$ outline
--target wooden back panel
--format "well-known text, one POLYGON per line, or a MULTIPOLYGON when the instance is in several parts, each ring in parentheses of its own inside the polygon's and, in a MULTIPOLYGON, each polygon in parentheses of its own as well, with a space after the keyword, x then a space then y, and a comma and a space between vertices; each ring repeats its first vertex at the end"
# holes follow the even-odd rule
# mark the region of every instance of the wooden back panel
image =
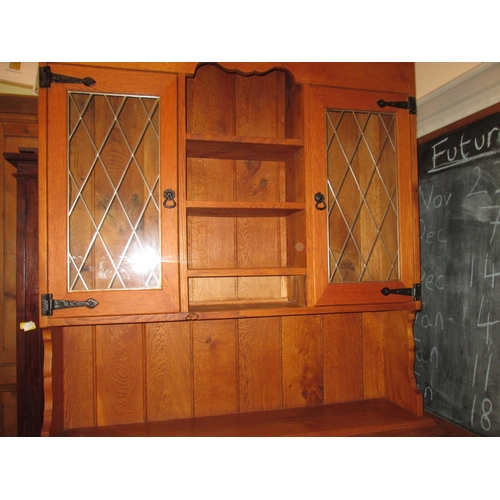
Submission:
POLYGON ((182 418, 312 406, 386 397, 415 414, 422 414, 421 402, 408 367, 413 365, 413 342, 411 336, 412 313, 405 311, 396 312, 298 316, 84 327, 64 327, 62 334, 64 364, 61 372, 63 391, 63 425, 65 429, 167 420, 182 418))

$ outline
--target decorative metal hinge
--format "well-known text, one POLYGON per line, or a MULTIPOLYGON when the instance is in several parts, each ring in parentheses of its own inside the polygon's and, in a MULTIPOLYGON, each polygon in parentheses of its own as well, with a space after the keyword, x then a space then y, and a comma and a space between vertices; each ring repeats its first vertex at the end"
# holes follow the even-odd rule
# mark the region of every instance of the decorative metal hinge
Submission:
POLYGON ((58 300, 52 299, 52 294, 42 294, 42 304, 41 316, 52 316, 54 310, 58 309, 62 309, 80 307, 86 307, 90 309, 96 307, 99 303, 94 298, 90 298, 85 301, 67 300, 58 300))
POLYGON ((51 72, 50 66, 41 66, 39 72, 39 88, 50 88, 52 83, 79 83, 89 87, 94 85, 96 81, 90 77, 86 77, 82 79, 74 77, 57 74, 51 72))
POLYGON ((381 293, 386 296, 393 294, 412 296, 414 301, 418 301, 421 300, 421 283, 416 283, 418 284, 414 284, 412 288, 407 288, 391 289, 386 287, 381 290, 381 293))
POLYGON ((389 102, 382 100, 377 101, 377 105, 382 108, 387 106, 392 107, 403 109, 408 109, 410 114, 416 114, 416 100, 414 96, 409 96, 407 101, 403 101, 389 102))

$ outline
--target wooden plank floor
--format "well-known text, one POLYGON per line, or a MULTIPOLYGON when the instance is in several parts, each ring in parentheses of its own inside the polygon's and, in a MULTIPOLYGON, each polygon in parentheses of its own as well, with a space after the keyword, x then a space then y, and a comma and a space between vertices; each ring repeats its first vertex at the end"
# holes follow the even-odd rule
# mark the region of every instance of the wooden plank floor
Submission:
POLYGON ((429 414, 418 418, 386 400, 371 400, 361 402, 272 411, 226 415, 159 422, 152 422, 128 425, 66 430, 64 436, 145 436, 149 437, 186 436, 202 437, 209 436, 223 437, 240 436, 254 437, 297 436, 401 436, 474 436, 461 428, 429 414))

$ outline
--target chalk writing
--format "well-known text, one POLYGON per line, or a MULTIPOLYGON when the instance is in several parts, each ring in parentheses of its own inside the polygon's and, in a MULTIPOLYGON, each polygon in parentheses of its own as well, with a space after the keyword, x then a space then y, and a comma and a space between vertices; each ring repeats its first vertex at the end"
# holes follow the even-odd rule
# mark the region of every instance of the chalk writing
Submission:
POLYGON ((426 357, 424 352, 420 349, 416 351, 416 358, 419 362, 426 363, 430 362, 431 364, 434 359, 434 366, 436 370, 438 367, 438 361, 439 355, 438 350, 436 346, 434 346, 431 351, 429 357, 426 357))
POLYGON ((430 328, 439 328, 440 330, 444 330, 444 323, 442 314, 439 312, 434 315, 434 320, 432 320, 432 315, 426 314, 424 313, 420 315, 421 322, 421 326, 425 329, 430 328))
POLYGON ((481 179, 482 171, 480 167, 475 167, 474 170, 477 176, 476 180, 472 188, 468 194, 467 193, 467 197, 487 193, 487 189, 477 190, 477 187, 481 179))
POLYGON ((436 276, 433 274, 426 275, 425 271, 421 279, 425 286, 429 290, 436 290, 434 289, 444 290, 445 286, 445 276, 441 274, 441 275, 436 276))
POLYGON ((424 220, 420 219, 420 239, 424 241, 428 244, 432 244, 435 240, 439 243, 447 243, 446 230, 442 228, 436 231, 434 230, 428 230, 424 220))
POLYGON ((424 194, 422 188, 419 188, 420 199, 421 199, 426 209, 430 209, 435 208, 435 209, 447 206, 449 204, 452 194, 452 193, 437 194, 436 196, 434 193, 434 185, 432 185, 429 193, 424 194))
POLYGON ((477 327, 482 328, 486 328, 486 344, 488 344, 490 340, 490 327, 491 327, 500 322, 500 320, 498 320, 490 321, 490 312, 485 313, 487 317, 486 321, 481 320, 482 314, 484 299, 484 295, 481 300, 481 301, 477 322, 477 327))
POLYGON ((496 126, 476 137, 470 136, 466 133, 461 134, 458 140, 453 141, 448 137, 443 138, 432 146, 432 167, 428 172, 433 173, 465 164, 473 160, 486 159, 498 153, 497 149, 489 150, 493 147, 498 147, 499 136, 498 134, 499 130, 496 126))
POLYGON ((422 391, 426 408, 479 434, 500 436, 500 338, 500 294, 497 290, 500 280, 500 203, 500 113, 419 146, 419 185, 422 310, 418 313, 414 324, 415 336, 415 374, 418 387, 422 391))
POLYGON ((472 383, 472 387, 476 386, 475 385, 475 381, 477 369, 478 355, 479 354, 476 354, 474 366, 474 369, 472 383))
POLYGON ((482 406, 482 410, 483 412, 481 416, 481 424, 483 428, 485 431, 489 431, 491 427, 491 423, 489 417, 489 416, 493 409, 493 405, 490 399, 486 398, 483 401, 482 406))
POLYGON ((484 273, 484 279, 491 279, 491 287, 494 288, 495 286, 495 278, 496 276, 500 276, 500 272, 495 272, 495 266, 493 261, 490 265, 492 267, 490 272, 486 271, 488 270, 488 266, 489 254, 487 253, 485 258, 484 273))
POLYGON ((492 233, 490 240, 490 243, 492 243, 494 239, 496 233, 496 229, 497 227, 500 223, 500 206, 496 205, 492 205, 494 206, 485 207, 491 209, 496 209, 497 211, 497 215, 495 221, 491 220, 489 224, 493 226, 492 233))

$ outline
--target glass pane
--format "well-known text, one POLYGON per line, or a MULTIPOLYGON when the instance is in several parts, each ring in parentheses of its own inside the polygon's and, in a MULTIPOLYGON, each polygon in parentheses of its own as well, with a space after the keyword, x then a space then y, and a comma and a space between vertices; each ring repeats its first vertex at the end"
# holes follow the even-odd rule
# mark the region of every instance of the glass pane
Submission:
POLYGON ((159 126, 159 98, 70 92, 68 96, 68 271, 70 291, 91 290, 161 288, 160 211, 159 167, 160 163, 159 126))
POLYGON ((395 134, 395 114, 326 109, 327 179, 329 283, 398 280, 399 276, 398 216, 397 205, 397 156, 395 134))

